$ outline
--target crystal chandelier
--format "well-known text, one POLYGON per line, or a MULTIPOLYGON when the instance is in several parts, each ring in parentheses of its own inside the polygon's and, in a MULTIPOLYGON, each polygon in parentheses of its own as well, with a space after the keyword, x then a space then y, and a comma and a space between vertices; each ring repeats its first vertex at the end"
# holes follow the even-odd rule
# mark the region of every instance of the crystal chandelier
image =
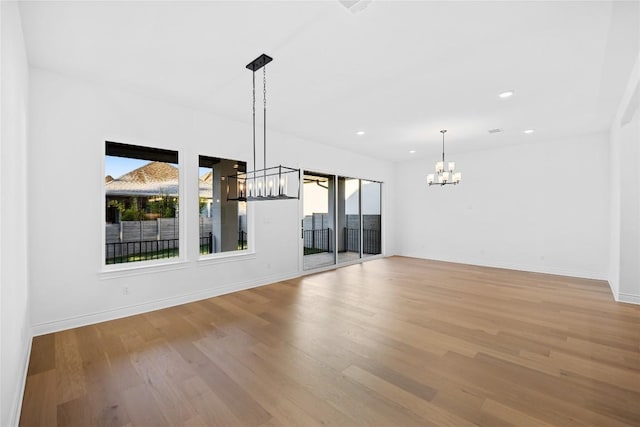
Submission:
POLYGON ((455 162, 448 162, 448 170, 445 171, 444 137, 447 130, 441 130, 443 143, 442 156, 442 160, 437 162, 436 163, 435 168, 436 174, 429 174, 427 177, 427 182, 429 186, 436 185, 442 186, 451 184, 456 185, 460 183, 461 179, 461 172, 455 172, 455 162))
POLYGON ((227 176, 227 200, 238 201, 254 201, 277 200, 300 199, 300 169, 288 167, 282 165, 267 167, 266 154, 267 150, 266 137, 266 65, 274 59, 263 53, 245 67, 253 72, 253 166, 254 170, 245 172, 239 171, 234 175, 227 176), (256 169, 256 71, 263 68, 263 169, 256 169))

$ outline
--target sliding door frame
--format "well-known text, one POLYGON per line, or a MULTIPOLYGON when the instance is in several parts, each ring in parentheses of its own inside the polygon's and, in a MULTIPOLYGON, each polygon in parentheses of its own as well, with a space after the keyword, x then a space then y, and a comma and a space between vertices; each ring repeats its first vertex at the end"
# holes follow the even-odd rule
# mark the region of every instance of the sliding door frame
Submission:
POLYGON ((371 260, 384 258, 386 253, 385 246, 385 211, 386 203, 384 203, 385 187, 385 183, 374 179, 362 178, 355 178, 332 172, 328 172, 312 168, 308 169, 303 167, 301 170, 301 177, 302 179, 299 204, 299 225, 300 230, 299 239, 299 272, 302 274, 310 274, 334 269, 340 267, 357 264, 371 260), (303 233, 304 207, 304 174, 314 174, 332 176, 334 188, 333 191, 333 218, 334 225, 333 235, 334 243, 333 264, 307 270, 304 269, 304 240, 303 233), (337 223, 338 213, 338 178, 358 179, 359 227, 359 258, 354 260, 338 263, 339 259, 338 254, 338 227, 337 223), (362 190, 362 181, 376 182, 380 184, 380 254, 377 254, 365 257, 363 252, 364 248, 363 243, 363 227, 362 190))

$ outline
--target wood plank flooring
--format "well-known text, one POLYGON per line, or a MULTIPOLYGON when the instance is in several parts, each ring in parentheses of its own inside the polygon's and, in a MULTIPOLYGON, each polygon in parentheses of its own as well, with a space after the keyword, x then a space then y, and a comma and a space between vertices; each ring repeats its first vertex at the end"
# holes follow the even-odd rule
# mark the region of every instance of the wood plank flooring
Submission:
POLYGON ((640 426, 640 306, 614 302, 606 282, 397 257, 391 257, 158 311, 34 338, 20 424, 24 426, 151 426, 174 425, 197 426, 367 426, 640 426))

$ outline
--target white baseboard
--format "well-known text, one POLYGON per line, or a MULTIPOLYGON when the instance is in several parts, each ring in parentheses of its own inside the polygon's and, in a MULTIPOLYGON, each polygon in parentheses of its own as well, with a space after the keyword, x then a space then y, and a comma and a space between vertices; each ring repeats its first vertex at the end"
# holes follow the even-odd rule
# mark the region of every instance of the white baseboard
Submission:
POLYGON ((640 306, 640 296, 631 294, 622 293, 618 293, 616 300, 620 302, 635 304, 639 304, 640 306))
MULTIPOLYGON (((94 313, 37 324, 33 326, 33 336, 37 336, 111 320, 144 313, 226 294, 295 278, 311 273, 316 273, 324 269, 319 269, 314 271, 300 272, 292 272, 285 274, 263 277, 257 280, 236 283, 191 293, 94 313)), ((439 261, 462 263, 490 267, 568 276, 603 280, 601 274, 590 272, 582 272, 560 269, 541 268, 534 266, 503 263, 495 263, 489 264, 474 260, 469 261, 440 259, 439 261)), ((640 297, 635 295, 614 293, 614 297, 617 301, 640 304, 640 297)), ((413 256, 418 258, 427 259, 421 256, 411 255, 398 255, 402 256, 413 256)), ((326 269, 333 269, 341 266, 332 266, 326 269)))
POLYGON ((33 337, 32 333, 28 341, 27 347, 23 357, 23 361, 19 377, 20 383, 16 395, 13 400, 14 401, 11 410, 10 426, 18 426, 20 420, 22 405, 25 390, 27 375, 31 352, 33 337))
POLYGON ((607 280, 607 284, 609 285, 610 291, 614 300, 617 301, 619 301, 618 297, 618 293, 616 289, 614 287, 611 280, 607 280))
POLYGON ((593 271, 585 271, 552 267, 527 264, 515 263, 498 261, 488 262, 482 259, 448 259, 431 257, 427 257, 420 255, 410 254, 398 256, 406 256, 424 259, 429 259, 439 261, 466 264, 484 267, 504 269, 529 272, 556 275, 599 280, 607 280, 607 274, 593 271))
POLYGON ((192 302, 273 283, 294 278, 299 277, 300 273, 296 271, 290 273, 263 277, 257 280, 235 283, 186 294, 118 308, 104 311, 37 324, 33 326, 33 336, 37 336, 121 318, 192 302))

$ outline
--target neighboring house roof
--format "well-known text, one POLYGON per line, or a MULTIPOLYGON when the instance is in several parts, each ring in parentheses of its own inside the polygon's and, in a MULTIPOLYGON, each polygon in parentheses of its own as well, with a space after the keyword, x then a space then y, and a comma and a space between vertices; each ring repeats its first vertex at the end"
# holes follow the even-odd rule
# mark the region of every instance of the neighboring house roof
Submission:
POLYGON ((207 173, 201 176, 200 179, 201 181, 211 183, 213 179, 213 173, 211 172, 207 172, 207 173))
POLYGON ((208 172, 199 178, 199 198, 212 198, 213 184, 212 186, 213 180, 213 172, 208 172))
MULTIPOLYGON (((167 163, 159 162, 151 162, 119 177, 121 178, 114 179, 109 174, 105 178, 105 187, 107 196, 152 196, 165 195, 178 197, 178 181, 179 173, 178 168, 167 163)), ((200 177, 199 189, 200 197, 211 197, 212 179, 210 172, 200 177)))
POLYGON ((153 161, 126 174, 117 179, 121 181, 136 183, 148 183, 172 181, 177 181, 179 176, 178 168, 170 164, 163 162, 153 161))
MULTIPOLYGON (((116 179, 111 178, 109 175, 105 178, 106 182, 106 194, 109 196, 148 196, 167 195, 177 197, 179 193, 178 182, 179 176, 179 172, 178 168, 167 163, 161 162, 151 162, 126 174, 116 179)), ((212 175, 210 172, 199 178, 199 191, 200 197, 211 198, 212 192, 212 175)))
POLYGON ((148 196, 161 195, 178 196, 178 181, 179 173, 178 168, 163 162, 151 162, 105 184, 106 194, 112 196, 148 196))

